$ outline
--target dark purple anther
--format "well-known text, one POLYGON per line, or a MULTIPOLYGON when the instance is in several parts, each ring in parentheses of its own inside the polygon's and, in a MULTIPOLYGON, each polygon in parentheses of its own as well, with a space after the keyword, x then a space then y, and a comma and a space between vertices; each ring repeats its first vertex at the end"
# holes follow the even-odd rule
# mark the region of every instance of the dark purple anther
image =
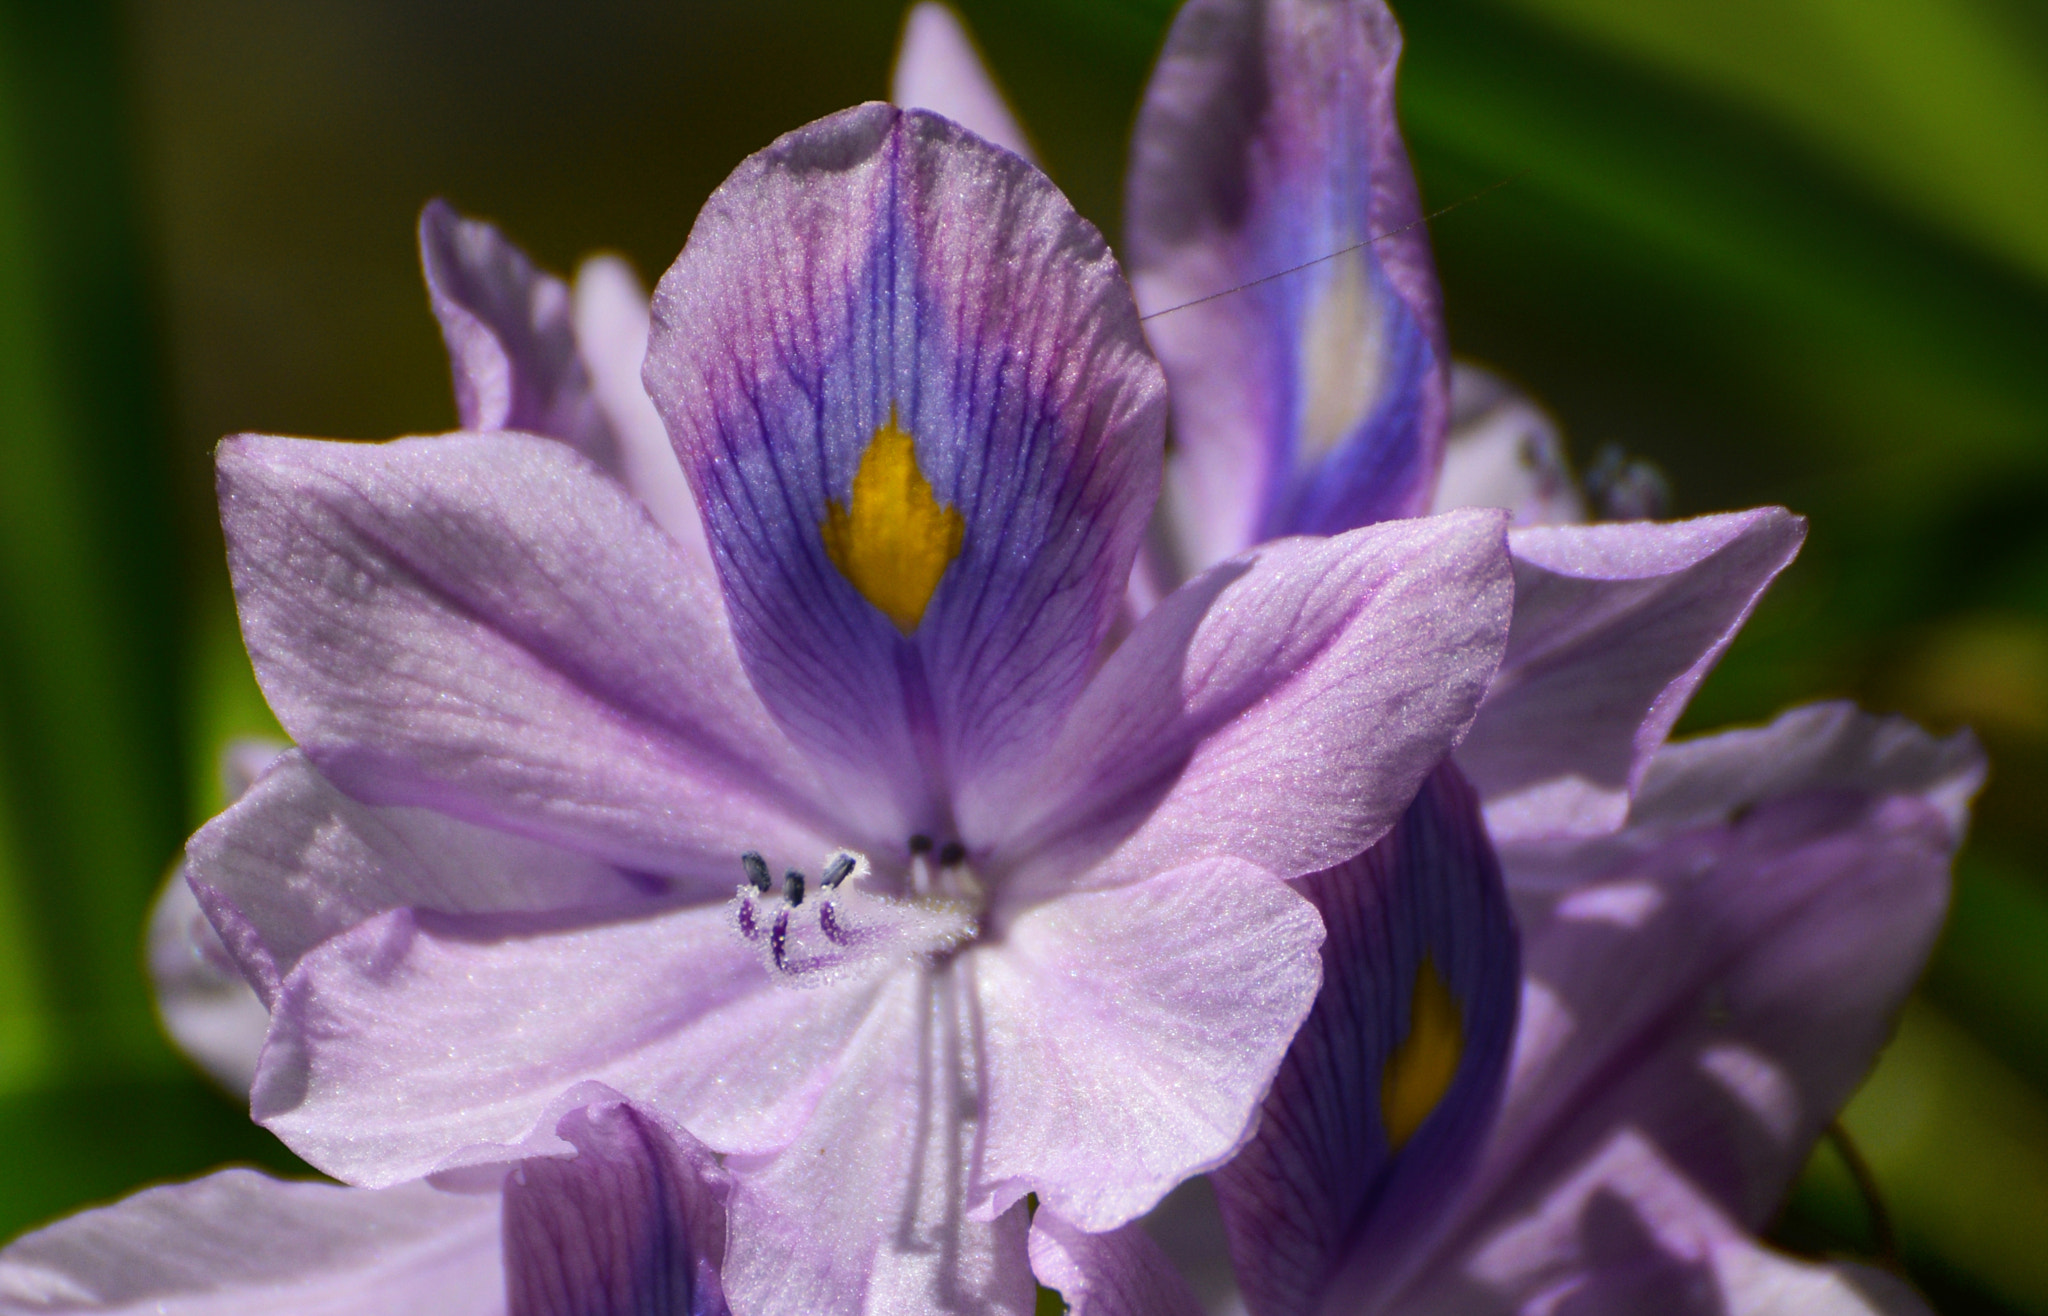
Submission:
POLYGON ((964 860, 966 852, 964 847, 959 841, 955 840, 946 843, 939 851, 938 861, 942 868, 950 868, 959 864, 964 860))
POLYGON ((833 857, 821 875, 821 886, 827 890, 835 889, 853 872, 857 862, 855 856, 843 852, 833 857))
POLYGON ((786 961, 789 920, 789 911, 785 909, 778 912, 770 934, 770 945, 772 961, 778 970, 787 971, 786 961))
POLYGON ((850 935, 838 922, 834 905, 828 900, 821 903, 819 911, 819 925, 822 932, 829 941, 840 946, 850 945, 851 941, 850 935))
POLYGON ((784 881, 784 896, 791 907, 801 906, 805 892, 805 879, 801 871, 791 870, 786 873, 784 881))
POLYGON ((914 834, 909 838, 908 847, 911 854, 915 856, 927 853, 933 848, 934 842, 929 836, 921 834, 914 834))
POLYGON ((749 883, 760 893, 765 894, 769 891, 771 884, 769 871, 764 858, 757 852, 748 851, 741 856, 741 861, 749 883))

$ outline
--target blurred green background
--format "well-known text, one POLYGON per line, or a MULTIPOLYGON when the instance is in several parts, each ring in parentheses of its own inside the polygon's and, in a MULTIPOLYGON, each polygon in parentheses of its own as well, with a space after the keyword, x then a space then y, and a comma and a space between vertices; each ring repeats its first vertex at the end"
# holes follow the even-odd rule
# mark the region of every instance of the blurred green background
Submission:
MULTIPOLYGON (((597 247, 624 251, 651 281, 675 255, 700 200, 742 156, 809 118, 883 92, 900 12, 895 0, 543 3, 539 0, 7 0, 0 4, 0 1237, 72 1207, 233 1158, 289 1168, 291 1156, 182 1064, 157 1033, 140 965, 141 917, 185 833, 219 806, 214 760, 223 738, 268 726, 236 637, 210 495, 209 448, 236 429, 378 438, 453 424, 443 356, 415 270, 411 226, 430 195, 495 219, 557 270, 597 247)), ((1428 201, 1441 206, 1508 177, 1514 181, 1433 224, 1454 346, 1515 376, 1557 410, 1581 463, 1610 441, 1662 463, 1684 513, 1779 501, 1813 516, 1810 544, 1697 702, 1686 729, 1760 719, 1787 702, 1843 694, 1938 726, 1976 725, 1995 759, 1946 938, 1899 1037, 1845 1121, 1878 1178, 1913 1275, 1948 1312, 2048 1311, 2048 8, 2037 0, 1407 0, 1403 111, 1428 201)), ((964 0, 971 20, 1058 180, 1114 236, 1125 135, 1172 0, 964 0)), ((1813 1252, 1872 1252, 1867 1213, 1838 1157, 1824 1149, 1793 1197, 1779 1237, 1813 1252)))

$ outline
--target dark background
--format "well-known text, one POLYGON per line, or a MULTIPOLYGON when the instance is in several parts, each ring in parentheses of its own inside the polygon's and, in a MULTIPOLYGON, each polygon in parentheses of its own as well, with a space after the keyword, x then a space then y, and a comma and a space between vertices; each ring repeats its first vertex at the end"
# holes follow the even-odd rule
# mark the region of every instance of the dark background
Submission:
MULTIPOLYGON (((430 195, 492 218, 558 271, 599 247, 625 252, 651 282, 674 256, 703 197, 741 157, 803 121, 884 92, 900 12, 893 0, 423 3, 419 0, 7 0, 0 4, 0 1237, 73 1207, 234 1158, 290 1169, 291 1157, 181 1063, 157 1034, 139 961, 141 915, 186 832, 219 806, 214 761, 223 738, 269 725, 236 640, 210 493, 210 446, 234 430, 377 438, 453 425, 445 363, 416 272, 412 222, 430 195)), ((1950 1311, 2048 1311, 2048 652, 2048 11, 2034 0, 1407 0, 1403 113, 1430 205, 1513 180, 1432 224, 1455 347, 1514 376, 1555 408, 1582 463, 1608 442, 1655 459, 1670 474, 1680 514, 1781 501, 1814 518, 1809 545, 1687 716, 1687 730, 1764 718, 1784 703, 1840 694, 1944 728, 1974 723, 1995 760, 1946 939, 1899 1036, 1845 1121, 1873 1168, 1915 1277, 1950 1311)), ((1115 238, 1127 127, 1171 0, 971 0, 963 6, 1057 180, 1115 238)), ((1871 1252, 1867 1213, 1838 1159, 1823 1150, 1797 1192, 1779 1237, 1812 1251, 1871 1252)))

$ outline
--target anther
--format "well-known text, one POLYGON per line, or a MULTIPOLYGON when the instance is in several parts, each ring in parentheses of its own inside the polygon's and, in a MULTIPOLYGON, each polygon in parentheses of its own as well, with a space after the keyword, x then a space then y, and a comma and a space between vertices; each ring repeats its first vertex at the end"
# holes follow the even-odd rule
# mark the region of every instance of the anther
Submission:
POLYGON ((942 868, 951 868, 959 865, 965 858, 966 853, 965 848, 959 841, 955 840, 946 843, 939 851, 938 861, 942 868))
POLYGON ((917 856, 925 854, 931 851, 934 845, 932 838, 919 832, 909 838, 908 847, 912 856, 917 856))
POLYGON ((853 854, 842 851, 832 857, 824 869, 821 878, 821 886, 828 891, 837 888, 854 870, 858 861, 853 854))
POLYGON ((770 890, 771 880, 768 868, 764 859, 758 852, 748 851, 741 856, 741 862, 749 883, 760 893, 765 894, 770 890))
POLYGON ((805 877, 800 871, 792 869, 785 874, 784 883, 784 894, 789 906, 794 907, 802 905, 805 892, 805 877))

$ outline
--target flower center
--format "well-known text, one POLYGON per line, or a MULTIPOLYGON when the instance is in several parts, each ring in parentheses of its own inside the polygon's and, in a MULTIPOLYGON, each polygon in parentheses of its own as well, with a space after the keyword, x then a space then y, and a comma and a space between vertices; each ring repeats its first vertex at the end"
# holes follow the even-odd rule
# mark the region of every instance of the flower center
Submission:
POLYGON ((984 894, 958 841, 936 847, 928 836, 910 837, 900 894, 887 891, 865 856, 849 850, 834 851, 825 858, 815 883, 800 869, 787 869, 777 892, 767 861, 752 850, 740 856, 745 878, 729 906, 737 934, 759 948, 769 972, 793 985, 816 986, 917 958, 934 959, 956 949, 976 936, 984 894))

